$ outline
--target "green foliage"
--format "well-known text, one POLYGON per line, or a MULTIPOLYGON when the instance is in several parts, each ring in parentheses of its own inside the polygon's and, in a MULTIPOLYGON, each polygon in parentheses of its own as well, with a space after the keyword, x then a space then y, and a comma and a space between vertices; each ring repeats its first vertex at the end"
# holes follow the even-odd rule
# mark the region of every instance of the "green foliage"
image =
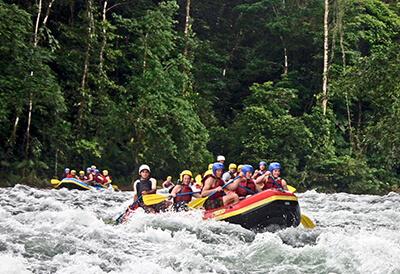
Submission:
POLYGON ((398 189, 400 178, 400 128, 397 122, 400 112, 399 62, 400 6, 394 1, 364 0, 330 0, 328 112, 323 116, 320 106, 323 52, 323 1, 270 0, 192 1, 190 9, 190 32, 187 40, 185 35, 186 1, 160 1, 138 0, 133 5, 128 1, 55 1, 50 9, 49 2, 43 0, 36 45, 33 41, 39 2, 21 0, 11 5, 0 0, 0 179, 14 183, 20 178, 40 184, 42 179, 59 174, 64 166, 80 168, 93 164, 108 169, 116 180, 128 182, 140 163, 150 163, 155 176, 177 175, 184 168, 201 173, 217 154, 224 154, 229 162, 257 164, 261 160, 282 162, 285 175, 290 183, 302 190, 314 188, 324 191, 345 191, 357 193, 380 193, 398 189), (32 98, 31 124, 28 139, 28 127, 30 98, 32 98), (108 5, 103 15, 104 3, 108 5))
POLYGON ((297 90, 289 88, 273 86, 272 82, 267 82, 263 84, 255 84, 250 88, 251 94, 245 101, 245 109, 236 118, 231 130, 232 144, 230 157, 237 159, 239 162, 257 164, 260 159, 264 159, 269 162, 274 161, 280 161, 285 167, 286 175, 296 174, 303 167, 304 163, 303 155, 309 153, 311 149, 311 132, 305 125, 300 117, 295 117, 290 113, 293 107, 298 103, 297 90))

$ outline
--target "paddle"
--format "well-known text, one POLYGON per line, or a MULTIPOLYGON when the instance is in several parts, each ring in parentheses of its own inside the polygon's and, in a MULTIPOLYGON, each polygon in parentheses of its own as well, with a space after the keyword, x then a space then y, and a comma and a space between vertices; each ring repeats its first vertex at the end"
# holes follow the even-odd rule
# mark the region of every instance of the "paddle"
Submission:
MULTIPOLYGON (((218 191, 214 191, 208 195, 207 196, 203 198, 199 198, 188 203, 188 207, 193 208, 197 208, 203 206, 206 200, 210 197, 216 194, 217 192, 218 191)), ((222 186, 222 189, 226 188, 229 185, 235 181, 235 180, 240 177, 238 175, 237 177, 229 181, 229 182, 222 186)))
MULTIPOLYGON (((143 196, 143 200, 145 205, 152 205, 160 203, 170 198, 171 196, 172 195, 168 195, 156 194, 149 194, 143 196)), ((194 194, 201 193, 199 192, 186 192, 184 193, 177 193, 176 196, 181 196, 194 194)))
POLYGON ((128 206, 126 210, 120 215, 119 216, 115 221, 116 226, 117 225, 122 223, 123 219, 123 218, 127 212, 130 212, 128 211, 132 209, 135 204, 137 204, 142 196, 141 194, 132 204, 128 206))
POLYGON ((51 181, 50 181, 53 186, 55 186, 59 184, 60 184, 61 181, 57 179, 51 179, 51 181))
POLYGON ((302 225, 306 228, 308 229, 312 229, 316 227, 316 225, 309 217, 304 214, 301 214, 301 220, 300 220, 302 225))
POLYGON ((287 185, 288 191, 292 193, 296 192, 298 190, 296 188, 290 185, 287 185))

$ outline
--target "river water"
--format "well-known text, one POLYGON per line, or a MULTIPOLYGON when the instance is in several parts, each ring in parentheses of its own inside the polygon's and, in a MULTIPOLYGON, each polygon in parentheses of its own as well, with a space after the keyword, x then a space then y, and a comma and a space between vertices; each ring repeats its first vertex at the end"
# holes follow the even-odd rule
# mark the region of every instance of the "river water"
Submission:
POLYGON ((300 226, 272 232, 255 233, 239 226, 217 221, 202 221, 200 212, 170 213, 149 216, 139 212, 128 223, 116 226, 110 223, 132 202, 130 192, 99 193, 86 191, 44 190, 18 185, 13 188, 0 188, 0 273, 137 273, 337 273, 400 273, 400 195, 395 193, 382 196, 340 194, 324 194, 313 191, 298 194, 302 212, 316 221, 317 229, 307 230, 300 226))

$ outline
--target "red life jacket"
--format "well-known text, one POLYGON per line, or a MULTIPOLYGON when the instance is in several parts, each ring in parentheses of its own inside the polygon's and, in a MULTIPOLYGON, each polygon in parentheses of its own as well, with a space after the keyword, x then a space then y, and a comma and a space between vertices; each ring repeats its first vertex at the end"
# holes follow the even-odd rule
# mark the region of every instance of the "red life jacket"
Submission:
MULTIPOLYGON (((186 202, 190 202, 192 198, 192 194, 188 194, 186 195, 176 196, 174 199, 174 203, 182 202, 182 201, 186 202)), ((179 194, 181 193, 192 192, 192 190, 190 186, 181 184, 181 190, 177 193, 179 194)))
POLYGON ((263 190, 274 188, 283 188, 282 182, 282 178, 279 177, 277 178, 276 179, 271 176, 269 176, 262 189, 263 190))
POLYGON ((254 179, 256 179, 260 176, 266 173, 268 171, 266 170, 260 170, 255 174, 254 179))
POLYGON ((81 181, 87 180, 87 178, 84 174, 83 176, 79 176, 78 179, 81 181))
POLYGON ((70 173, 66 175, 66 178, 75 178, 75 176, 70 173))
POLYGON ((95 175, 94 176, 94 180, 96 183, 103 184, 103 182, 104 184, 103 179, 101 174, 97 174, 95 175))
POLYGON ((248 195, 250 195, 256 193, 256 187, 253 179, 248 179, 242 178, 237 189, 235 191, 238 195, 240 197, 245 197, 248 195), (250 190, 247 190, 248 189, 250 190))
POLYGON ((101 174, 99 175, 97 175, 96 178, 96 182, 97 182, 101 184, 106 184, 108 182, 108 178, 107 177, 109 176, 105 176, 101 174))
MULTIPOLYGON (((216 178, 213 174, 209 174, 211 175, 207 175, 204 179, 203 177, 204 182, 210 177, 212 177, 214 179, 213 184, 212 184, 210 189, 208 190, 212 190, 220 186, 224 186, 225 182, 221 179, 223 178, 216 178)), ((217 199, 224 196, 226 194, 222 191, 220 191, 216 193, 208 198, 208 199, 212 200, 217 199)), ((204 189, 204 186, 203 187, 204 189)))

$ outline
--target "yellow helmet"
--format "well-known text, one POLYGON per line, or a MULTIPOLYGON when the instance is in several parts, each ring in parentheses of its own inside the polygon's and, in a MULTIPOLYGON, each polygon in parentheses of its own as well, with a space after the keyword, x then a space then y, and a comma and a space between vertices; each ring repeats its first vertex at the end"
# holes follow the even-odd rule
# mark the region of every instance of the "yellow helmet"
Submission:
POLYGON ((183 176, 185 175, 189 175, 192 179, 193 175, 192 172, 189 170, 185 170, 181 172, 180 176, 180 180, 183 181, 183 176))
POLYGON ((104 176, 107 176, 108 174, 108 170, 103 170, 102 172, 104 176))
POLYGON ((239 165, 237 168, 237 170, 239 173, 244 165, 240 164, 242 165, 239 165))
POLYGON ((204 174, 203 178, 204 178, 209 175, 212 175, 213 174, 212 170, 207 170, 204 174))
POLYGON ((172 180, 172 176, 167 176, 167 180, 172 180))
POLYGON ((76 170, 71 170, 71 174, 75 175, 76 174, 76 170))
POLYGON ((80 172, 79 170, 79 175, 83 176, 84 174, 85 176, 85 173, 82 169, 80 172))
POLYGON ((200 185, 203 185, 202 180, 202 178, 200 174, 198 174, 195 178, 196 183, 200 185))
POLYGON ((208 170, 212 170, 213 164, 214 163, 210 163, 208 166, 208 170))
POLYGON ((229 170, 233 169, 237 169, 237 165, 233 163, 232 163, 230 164, 229 165, 229 170))

